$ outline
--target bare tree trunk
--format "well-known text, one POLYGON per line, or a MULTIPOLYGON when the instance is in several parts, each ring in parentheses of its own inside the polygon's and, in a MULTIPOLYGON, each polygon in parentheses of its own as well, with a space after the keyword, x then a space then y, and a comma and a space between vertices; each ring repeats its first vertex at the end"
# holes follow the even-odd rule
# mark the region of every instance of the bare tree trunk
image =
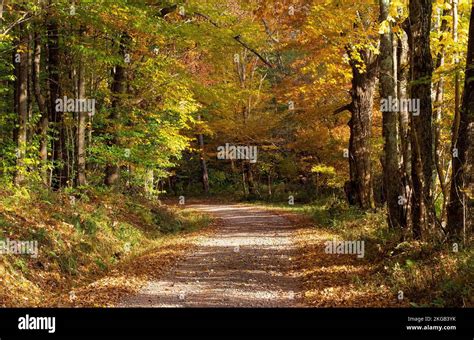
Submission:
MULTIPOLYGON (((113 96, 110 119, 117 121, 120 119, 120 108, 122 100, 121 96, 126 92, 126 70, 122 63, 115 66, 115 71, 113 75, 112 92, 113 96)), ((120 167, 116 164, 107 164, 105 172, 105 179, 104 181, 107 186, 111 186, 116 185, 120 177, 120 167)), ((128 35, 123 31, 120 41, 120 55, 123 61, 125 60, 126 54, 126 46, 129 39, 128 35)), ((112 140, 110 141, 109 146, 115 145, 119 145, 119 140, 115 131, 112 140)))
POLYGON ((268 192, 269 197, 271 198, 272 196, 272 179, 270 171, 269 171, 267 175, 268 192))
MULTIPOLYGON (((455 73, 455 94, 454 123, 452 127, 452 140, 457 142, 459 133, 460 119, 460 82, 459 61, 459 57, 456 53, 454 57, 455 68, 456 66, 455 73)), ((459 39, 458 38, 458 25, 459 21, 458 8, 458 0, 452 0, 452 5, 453 27, 453 40, 456 45, 459 39)))
MULTIPOLYGON (((33 101, 34 97, 33 78, 32 69, 33 71, 33 50, 31 47, 31 42, 33 42, 33 36, 31 32, 28 32, 28 40, 27 63, 27 122, 31 122, 33 119, 33 101)), ((27 144, 32 142, 32 139, 35 133, 34 128, 31 124, 27 124, 27 144)))
POLYGON ((471 13, 469 33, 468 51, 466 61, 465 83, 462 107, 460 113, 460 118, 459 133, 457 139, 453 143, 457 152, 453 153, 452 164, 453 164, 452 173, 450 201, 448 207, 448 237, 453 240, 460 240, 464 232, 472 233, 474 205, 474 4, 473 2, 471 13))
POLYGON ((363 65, 355 60, 350 61, 353 75, 351 92, 352 100, 350 110, 352 114, 350 124, 351 134, 349 150, 350 156, 351 180, 351 187, 355 190, 356 201, 360 208, 365 209, 371 209, 375 208, 373 189, 373 183, 371 171, 371 148, 370 143, 372 123, 373 100, 377 75, 377 57, 371 50, 358 50, 363 65), (361 65, 365 68, 365 72, 361 72, 361 65))
POLYGON ((433 69, 430 45, 430 37, 432 6, 431 0, 410 0, 409 7, 410 14, 409 19, 411 24, 410 29, 411 75, 411 100, 419 100, 420 105, 418 114, 411 114, 412 171, 413 190, 412 203, 413 236, 420 240, 434 223, 434 211, 432 195, 432 184, 434 171, 432 116, 431 82, 433 69))
MULTIPOLYGON (((399 138, 401 154, 401 166, 402 192, 399 199, 400 206, 402 207, 402 216, 401 223, 404 228, 404 237, 408 237, 411 230, 411 202, 412 192, 411 169, 411 161, 410 124, 409 113, 405 107, 401 107, 399 114, 399 120, 400 138, 399 138)), ((397 69, 398 74, 397 77, 398 82, 397 89, 397 95, 400 103, 408 98, 408 84, 410 69, 409 51, 408 36, 404 30, 400 31, 397 47, 397 60, 398 64, 397 69)))
MULTIPOLYGON (((389 227, 398 229, 403 225, 402 218, 402 213, 398 198, 401 192, 401 185, 399 171, 398 146, 398 111, 389 110, 382 113, 383 117, 384 156, 383 163, 383 184, 385 197, 387 202, 389 227)), ((380 58, 380 95, 383 100, 396 99, 396 79, 394 63, 393 46, 393 35, 391 31, 383 33, 381 37, 380 58)), ((380 21, 382 22, 388 19, 388 14, 391 0, 380 0, 380 21)))
MULTIPOLYGON (((83 186, 87 184, 86 175, 86 150, 85 146, 86 134, 86 121, 88 113, 83 110, 79 110, 78 115, 78 120, 76 140, 76 145, 77 149, 76 154, 76 186, 83 186)), ((80 62, 78 81, 78 97, 81 99, 85 99, 86 95, 85 85, 85 75, 84 58, 83 56, 80 62)))
POLYGON ((252 165, 253 164, 248 161, 243 161, 244 163, 244 171, 246 182, 247 182, 248 194, 251 199, 255 198, 257 193, 253 176, 253 169, 252 165))
POLYGON ((14 184, 19 185, 24 183, 26 171, 24 161, 26 153, 27 135, 28 105, 27 84, 28 86, 28 53, 29 45, 28 36, 26 32, 26 28, 24 24, 19 24, 19 48, 21 51, 17 56, 19 59, 17 65, 17 70, 18 70, 16 82, 17 92, 17 103, 16 105, 18 121, 17 142, 17 151, 16 170, 14 180, 14 184))
MULTIPOLYGON (((205 157, 205 151, 204 138, 202 133, 198 133, 198 140, 200 152, 200 160, 202 175, 202 180, 204 193, 207 194, 209 193, 209 179, 207 165, 205 157)), ((201 116, 202 115, 198 114, 198 121, 201 121, 201 116)))
MULTIPOLYGON (((67 159, 65 140, 65 129, 63 119, 63 112, 56 110, 56 100, 61 98, 60 77, 59 34, 57 20, 53 17, 53 13, 50 12, 49 15, 47 28, 48 36, 48 61, 49 81, 50 103, 51 116, 55 134, 53 142, 53 168, 51 185, 55 190, 67 185, 67 173, 65 164, 67 159)), ((49 4, 52 5, 52 1, 50 0, 49 4)))
MULTIPOLYGON (((436 85, 435 100, 435 120, 434 129, 435 163, 439 182, 443 196, 443 201, 441 209, 441 214, 440 216, 441 220, 445 220, 446 216, 446 206, 449 199, 449 189, 446 183, 446 178, 442 162, 443 158, 443 149, 441 143, 441 130, 444 94, 444 80, 442 75, 436 85)), ((437 56, 435 65, 436 69, 444 65, 444 45, 437 56)), ((442 35, 447 29, 447 19, 442 19, 439 31, 442 35)), ((449 11, 443 11, 443 16, 449 15, 449 11)))
POLYGON ((33 72, 33 76, 34 90, 36 101, 37 102, 41 117, 39 121, 38 128, 40 136, 40 141, 39 154, 41 162, 41 176, 43 183, 47 186, 49 186, 49 179, 47 171, 48 143, 48 124, 49 126, 48 111, 45 99, 42 93, 40 81, 41 59, 41 52, 42 48, 41 43, 41 37, 36 31, 34 37, 35 45, 34 49, 33 72))
POLYGON ((246 172, 244 166, 243 161, 241 166, 242 174, 242 179, 243 193, 245 197, 248 195, 247 186, 246 172))

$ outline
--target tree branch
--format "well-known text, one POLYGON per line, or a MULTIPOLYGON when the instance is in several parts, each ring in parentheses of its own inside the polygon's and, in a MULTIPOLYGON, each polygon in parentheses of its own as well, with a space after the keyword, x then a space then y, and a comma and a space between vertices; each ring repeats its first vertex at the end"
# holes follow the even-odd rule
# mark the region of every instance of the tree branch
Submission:
POLYGON ((244 42, 240 40, 240 35, 238 35, 234 37, 234 41, 235 40, 248 50, 254 54, 265 64, 269 67, 272 68, 274 68, 274 66, 265 59, 256 51, 249 46, 244 42))
POLYGON ((348 104, 343 106, 339 108, 334 111, 333 110, 333 115, 338 115, 336 114, 343 113, 341 112, 348 110, 346 111, 352 112, 353 108, 352 103, 350 103, 348 104))
MULTIPOLYGON (((244 42, 240 39, 240 35, 238 35, 234 37, 236 41, 248 50, 254 54, 266 65, 271 68, 274 68, 274 65, 273 65, 269 62, 260 54, 255 50, 249 46, 244 42)), ((203 18, 217 28, 221 27, 208 16, 199 12, 195 12, 194 15, 203 18)), ((169 13, 175 10, 176 10, 177 6, 175 5, 170 7, 162 9, 160 12, 160 16, 164 16, 169 13)))
POLYGON ((206 15, 199 12, 198 12, 193 13, 197 16, 201 17, 208 21, 210 23, 217 28, 220 28, 220 26, 210 18, 206 15))

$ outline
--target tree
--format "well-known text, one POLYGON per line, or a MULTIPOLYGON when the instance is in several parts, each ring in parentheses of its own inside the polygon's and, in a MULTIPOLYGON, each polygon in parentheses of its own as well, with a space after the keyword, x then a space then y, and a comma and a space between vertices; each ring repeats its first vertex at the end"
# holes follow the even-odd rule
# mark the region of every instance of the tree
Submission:
MULTIPOLYGON (((202 133, 198 133, 198 139, 200 158, 200 162, 202 173, 202 180, 204 193, 207 194, 209 193, 209 178, 206 160, 205 157, 205 150, 204 137, 202 133)), ((198 120, 200 123, 201 119, 201 114, 198 113, 198 120)))
POLYGON ((66 141, 62 110, 58 109, 56 101, 61 98, 61 79, 60 75, 61 71, 59 26, 54 9, 50 0, 47 18, 48 55, 49 101, 50 114, 52 126, 54 132, 52 149, 53 157, 53 166, 51 186, 56 189, 66 186, 68 180, 67 176, 66 161, 67 157, 66 152, 66 141))
MULTIPOLYGON (((446 108, 444 101, 445 83, 443 75, 440 75, 438 80, 435 85, 435 101, 434 105, 435 109, 434 136, 434 144, 435 150, 434 154, 435 158, 435 164, 438 176, 439 183, 443 197, 440 216, 441 220, 445 220, 446 214, 446 205, 449 199, 449 186, 446 182, 447 178, 443 164, 443 158, 442 127, 442 116, 443 112, 446 108)), ((439 35, 440 35, 439 42, 441 46, 436 56, 435 69, 440 71, 443 67, 445 62, 446 38, 446 34, 448 30, 448 23, 446 17, 449 13, 449 10, 445 8, 442 12, 438 9, 438 16, 437 23, 439 35)), ((458 75, 456 71, 455 90, 455 108, 457 105, 457 101, 458 75)))
MULTIPOLYGON (((86 175, 86 122, 88 113, 81 109, 77 114, 78 118, 77 127, 76 156, 77 158, 76 163, 77 167, 76 174, 76 186, 83 186, 87 184, 86 175)), ((78 89, 78 98, 84 100, 86 96, 86 92, 85 61, 83 56, 79 62, 78 89)))
MULTIPOLYGON (((411 158, 411 145, 410 138, 411 134, 409 113, 406 107, 400 107, 398 127, 399 127, 399 147, 401 159, 400 164, 401 193, 399 198, 401 212, 400 221, 401 225, 404 229, 402 237, 407 238, 411 236, 412 226, 411 214, 413 189, 411 174, 412 163, 411 158)), ((410 75, 410 65, 408 35, 407 32, 399 25, 399 32, 397 42, 396 64, 397 94, 398 102, 403 102, 407 100, 409 95, 409 90, 408 86, 410 75)))
POLYGON ((26 24, 22 23, 18 26, 19 31, 18 50, 14 57, 16 68, 16 93, 15 104, 18 120, 18 128, 16 132, 17 138, 17 150, 16 154, 17 158, 17 167, 14 180, 15 184, 19 185, 23 184, 25 177, 25 162, 27 142, 27 131, 28 109, 28 56, 29 44, 26 26, 26 24))
MULTIPOLYGON (((388 209, 388 222, 391 227, 398 229, 404 225, 403 217, 399 197, 402 191, 402 185, 400 181, 398 146, 399 142, 398 129, 398 111, 389 109, 382 113, 383 117, 384 154, 383 159, 383 187, 388 209)), ((380 0, 380 21, 385 29, 381 36, 380 53, 380 95, 382 100, 397 99, 397 89, 395 69, 396 55, 394 57, 394 45, 393 34, 391 31, 391 24, 388 20, 391 0, 380 0)))
POLYGON ((39 150, 42 182, 46 186, 50 186, 47 168, 48 154, 48 137, 49 115, 45 97, 44 96, 41 87, 40 76, 41 72, 42 38, 38 32, 35 32, 34 37, 34 49, 33 70, 32 75, 34 88, 34 92, 39 111, 40 117, 38 124, 38 129, 40 137, 40 143, 39 150))
POLYGON ((411 175, 413 187, 412 206, 413 237, 419 239, 428 231, 435 221, 432 190, 434 166, 433 129, 431 90, 433 66, 430 45, 430 40, 432 5, 431 0, 409 0, 409 40, 411 56, 411 71, 410 75, 411 99, 420 102, 419 112, 412 112, 410 117, 411 127, 412 162, 412 171, 411 175))
MULTIPOLYGON (((378 43, 377 28, 374 12, 375 5, 361 2, 347 3, 342 6, 336 5, 336 12, 324 13, 318 9, 317 14, 322 16, 326 25, 317 32, 322 38, 321 44, 327 43, 329 38, 334 39, 329 49, 334 53, 346 52, 344 58, 350 67, 351 87, 349 91, 351 102, 333 111, 334 115, 348 110, 352 114, 348 123, 350 131, 348 156, 349 162, 349 174, 350 180, 345 183, 345 189, 349 202, 356 204, 363 209, 371 209, 375 208, 374 194, 372 149, 373 143, 372 136, 374 108, 374 100, 375 88, 378 75, 378 65, 379 61, 377 47, 378 43), (342 22, 338 18, 348 12, 353 14, 342 22)), ((329 61, 334 58, 328 56, 329 61)))
POLYGON ((374 96, 377 73, 378 58, 374 51, 367 48, 363 49, 352 49, 348 51, 351 55, 350 62, 353 74, 351 94, 352 100, 349 111, 352 113, 349 125, 351 134, 349 147, 350 163, 350 177, 351 185, 355 190, 356 201, 361 209, 371 209, 375 208, 373 188, 370 139, 371 135, 374 96))
MULTIPOLYGON (((111 140, 109 142, 109 146, 119 146, 119 141, 117 130, 118 130, 116 125, 120 124, 120 118, 121 104, 123 101, 123 96, 127 90, 126 83, 126 68, 125 64, 127 60, 126 49, 129 39, 128 33, 124 32, 121 35, 119 42, 119 48, 120 62, 112 69, 113 81, 111 85, 112 99, 110 119, 114 126, 110 128, 112 136, 111 140)), ((107 164, 105 172, 105 184, 109 186, 115 185, 118 181, 120 177, 120 167, 116 164, 107 164)))
POLYGON ((453 166, 451 182, 451 190, 450 199, 448 207, 448 234, 449 238, 456 241, 461 239, 463 232, 467 232, 472 231, 473 218, 474 178, 474 70, 474 3, 471 12, 468 47, 466 63, 464 90, 462 105, 460 112, 459 133, 453 142, 454 146, 452 160, 453 166))

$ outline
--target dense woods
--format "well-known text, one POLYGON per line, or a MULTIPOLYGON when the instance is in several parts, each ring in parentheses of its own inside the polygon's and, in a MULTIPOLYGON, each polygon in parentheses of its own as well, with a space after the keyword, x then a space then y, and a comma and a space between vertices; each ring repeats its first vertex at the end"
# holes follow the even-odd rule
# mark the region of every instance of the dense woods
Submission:
POLYGON ((299 0, 285 1, 196 0, 176 1, 0 0, 0 194, 7 198, 20 190, 61 195, 80 200, 92 192, 110 192, 150 199, 199 197, 204 198, 231 197, 235 200, 281 202, 291 205, 305 204, 332 196, 336 205, 353 205, 360 211, 381 213, 399 242, 416 240, 463 249, 471 247, 474 216, 474 4, 469 0, 384 0, 374 1, 299 0), (221 158, 220 147, 228 149, 221 158))
POLYGON ((380 1, 380 5, 358 1, 350 4, 317 2, 285 3, 236 3, 192 2, 180 4, 47 1, 2 1, 2 103, 2 178, 22 186, 42 182, 51 189, 104 185, 137 190, 195 195, 201 191, 215 193, 233 184, 247 198, 268 198, 307 191, 306 201, 317 192, 339 190, 344 182, 349 201, 367 210, 386 203, 391 227, 411 231, 403 235, 418 238, 430 236, 459 238, 471 230, 469 214, 472 198, 470 168, 470 89, 467 77, 462 97, 459 89, 466 58, 470 4, 466 1, 427 1, 380 1), (216 144, 255 145, 260 149, 258 164, 243 161, 215 162, 216 144), (340 87, 330 95, 324 87, 340 87), (339 157, 347 147, 347 162, 339 157), (418 104, 417 112, 403 110, 418 104), (336 107, 345 100, 351 100, 347 106, 336 107), (336 18, 346 12, 343 24, 336 18), (330 76, 338 80, 325 81, 330 76))

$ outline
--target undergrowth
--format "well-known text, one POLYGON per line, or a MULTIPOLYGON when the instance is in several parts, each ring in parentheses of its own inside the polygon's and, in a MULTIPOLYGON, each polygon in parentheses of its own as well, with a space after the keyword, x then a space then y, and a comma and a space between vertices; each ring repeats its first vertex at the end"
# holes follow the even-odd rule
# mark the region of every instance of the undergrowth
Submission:
POLYGON ((210 221, 208 216, 197 212, 164 206, 157 200, 151 201, 139 196, 129 196, 115 192, 86 189, 53 193, 45 190, 31 190, 11 188, 0 191, 0 241, 38 241, 38 256, 7 254, 0 255, 0 306, 39 306, 48 304, 48 299, 103 275, 120 261, 131 258, 161 245, 167 240, 178 237, 184 233, 195 231, 208 225, 210 221))
POLYGON ((371 212, 364 212, 347 204, 345 200, 334 197, 328 197, 309 204, 272 204, 267 208, 301 214, 309 218, 316 231, 323 230, 335 235, 341 240, 363 240, 365 245, 365 256, 364 261, 375 264, 372 279, 376 285, 388 285, 391 289, 395 298, 401 291, 412 307, 474 307, 474 251, 467 240, 465 245, 459 244, 457 248, 449 243, 437 241, 424 241, 410 240, 402 241, 400 234, 388 228, 385 211, 381 209, 371 212))

